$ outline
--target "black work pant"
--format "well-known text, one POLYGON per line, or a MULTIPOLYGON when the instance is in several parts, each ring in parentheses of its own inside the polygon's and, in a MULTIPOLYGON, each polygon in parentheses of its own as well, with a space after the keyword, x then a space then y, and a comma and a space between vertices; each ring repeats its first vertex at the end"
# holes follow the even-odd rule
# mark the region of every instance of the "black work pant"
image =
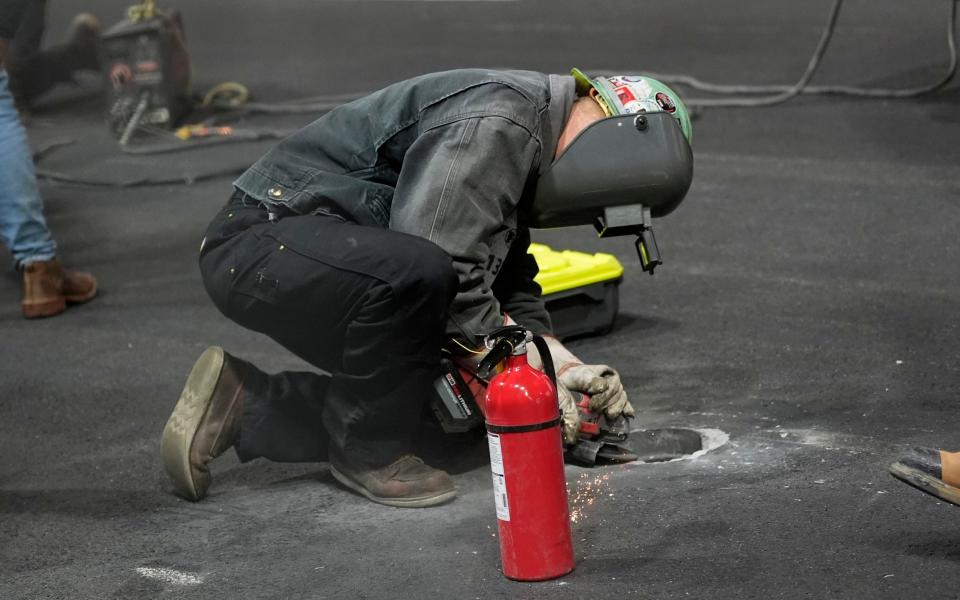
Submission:
POLYGON ((31 0, 26 6, 22 19, 10 46, 6 67, 10 80, 10 88, 18 103, 28 103, 51 88, 57 83, 71 81, 73 72, 78 68, 76 54, 66 45, 59 45, 42 50, 41 46, 45 30, 45 20, 46 0, 31 0))
POLYGON ((457 281, 449 255, 426 239, 380 228, 361 226, 330 215, 287 215, 273 221, 263 206, 238 191, 210 224, 200 258, 201 273, 209 295, 224 315, 243 326, 267 335, 298 356, 329 373, 289 372, 255 377, 246 390, 238 453, 242 461, 258 457, 287 462, 325 460, 328 445, 366 463, 384 464, 409 451, 426 402, 433 393, 432 382, 437 376, 448 306, 456 293, 457 281))

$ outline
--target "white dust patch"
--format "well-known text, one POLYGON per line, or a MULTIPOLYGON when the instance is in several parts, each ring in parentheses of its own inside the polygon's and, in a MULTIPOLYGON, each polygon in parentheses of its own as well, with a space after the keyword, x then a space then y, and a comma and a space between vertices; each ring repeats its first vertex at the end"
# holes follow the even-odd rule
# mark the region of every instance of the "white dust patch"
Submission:
POLYGON ((730 438, 729 434, 719 429, 693 429, 700 434, 702 441, 702 446, 701 450, 695 452, 687 457, 683 457, 674 460, 695 459, 727 444, 730 438))
POLYGON ((137 567, 135 572, 146 578, 174 585, 183 586, 198 585, 203 583, 203 578, 198 575, 179 571, 167 568, 145 567, 137 567))
POLYGON ((778 426, 777 428, 764 430, 764 436, 773 441, 789 445, 811 446, 831 450, 842 450, 858 454, 870 445, 875 444, 875 440, 864 436, 813 429, 785 429, 778 426))

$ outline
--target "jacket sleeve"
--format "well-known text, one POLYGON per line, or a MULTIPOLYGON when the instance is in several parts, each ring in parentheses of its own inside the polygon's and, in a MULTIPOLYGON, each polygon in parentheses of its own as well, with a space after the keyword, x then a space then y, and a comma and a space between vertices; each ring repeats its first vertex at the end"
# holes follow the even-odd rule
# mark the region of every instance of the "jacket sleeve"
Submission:
POLYGON ((390 228, 425 238, 437 244, 451 256, 459 282, 458 292, 450 308, 447 333, 477 345, 483 334, 503 325, 502 311, 492 289, 493 278, 503 263, 505 251, 499 256, 489 243, 499 235, 513 237, 511 229, 516 227, 516 207, 540 153, 540 142, 527 129, 504 117, 485 116, 462 119, 436 126, 421 133, 405 154, 391 208, 390 228))
POLYGON ((541 295, 542 291, 540 286, 534 279, 539 271, 535 258, 527 252, 531 241, 529 230, 525 227, 520 229, 501 270, 493 284, 493 291, 503 310, 517 323, 538 334, 552 334, 552 324, 541 295))

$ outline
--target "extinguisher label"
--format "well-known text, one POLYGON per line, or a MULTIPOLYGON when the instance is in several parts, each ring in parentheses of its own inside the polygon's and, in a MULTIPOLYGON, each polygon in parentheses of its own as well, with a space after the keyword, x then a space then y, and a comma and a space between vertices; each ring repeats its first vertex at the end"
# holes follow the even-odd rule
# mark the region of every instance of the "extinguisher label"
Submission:
POLYGON ((488 439, 493 485, 497 517, 499 520, 510 521, 510 516, 507 487, 504 472, 503 459, 499 435, 488 433, 488 439))

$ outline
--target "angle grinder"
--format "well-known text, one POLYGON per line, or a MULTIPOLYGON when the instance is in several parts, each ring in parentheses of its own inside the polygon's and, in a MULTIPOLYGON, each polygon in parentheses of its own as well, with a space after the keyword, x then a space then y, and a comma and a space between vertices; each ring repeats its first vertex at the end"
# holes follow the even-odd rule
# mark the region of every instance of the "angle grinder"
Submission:
MULTIPOLYGON (((445 358, 441 361, 443 373, 434 383, 435 395, 430 404, 433 413, 446 433, 463 433, 481 426, 484 421, 484 403, 487 380, 459 366, 452 360, 445 358)), ((638 456, 629 446, 630 420, 622 415, 612 420, 589 409, 589 397, 584 395, 578 405, 581 421, 577 442, 565 450, 565 458, 569 462, 583 466, 626 463, 637 460, 638 456)))

